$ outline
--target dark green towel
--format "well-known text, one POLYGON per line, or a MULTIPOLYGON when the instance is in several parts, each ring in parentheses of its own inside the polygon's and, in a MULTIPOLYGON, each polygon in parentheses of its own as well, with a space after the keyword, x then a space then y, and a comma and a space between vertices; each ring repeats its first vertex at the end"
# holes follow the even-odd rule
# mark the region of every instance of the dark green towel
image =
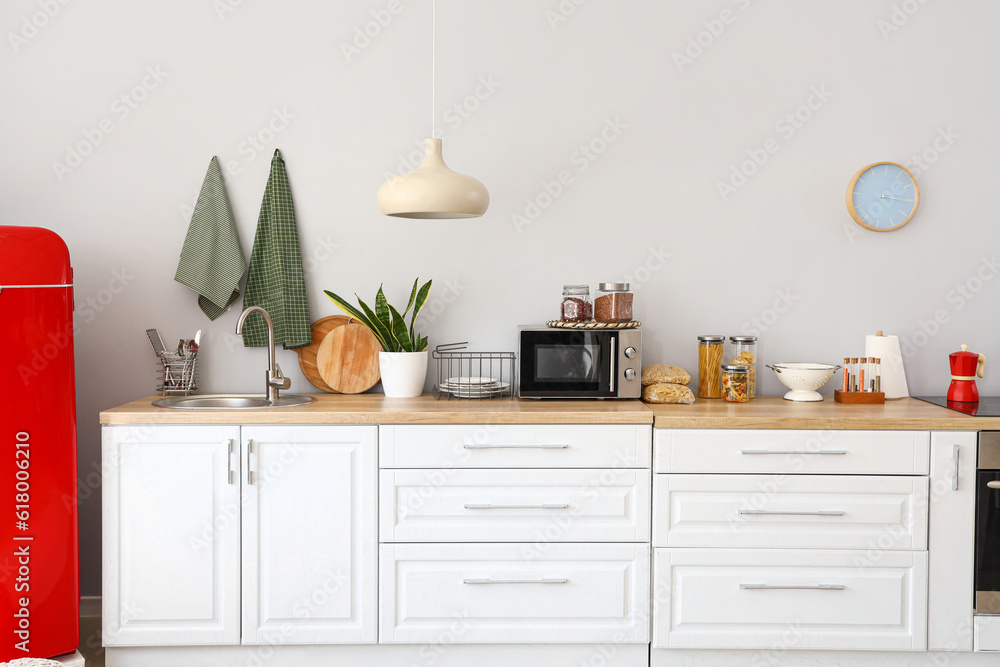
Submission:
MULTIPOLYGON (((302 261, 293 202, 284 163, 280 153, 276 149, 271 165, 271 169, 261 207, 251 258, 243 307, 259 306, 268 312, 274 324, 276 343, 282 343, 285 349, 293 349, 311 344, 312 338, 302 261)), ((266 327, 262 317, 255 312, 248 317, 243 330, 244 346, 257 347, 267 345, 266 327)))
POLYGON ((246 262, 238 236, 234 216, 224 183, 218 159, 215 155, 211 160, 195 207, 176 271, 175 280, 197 292, 200 308, 213 321, 239 298, 239 283, 246 268, 246 262))

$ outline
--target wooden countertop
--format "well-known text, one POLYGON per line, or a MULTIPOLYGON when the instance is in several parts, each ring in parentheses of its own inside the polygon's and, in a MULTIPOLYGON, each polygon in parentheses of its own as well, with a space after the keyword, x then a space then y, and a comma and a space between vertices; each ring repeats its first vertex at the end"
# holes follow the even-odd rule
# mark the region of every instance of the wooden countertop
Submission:
POLYGON ((332 394, 311 394, 317 401, 305 406, 270 409, 228 410, 189 410, 152 407, 151 402, 159 396, 150 396, 100 413, 100 424, 421 424, 557 424, 561 423, 594 424, 652 424, 653 414, 638 400, 614 401, 584 400, 437 400, 426 394, 412 399, 390 399, 381 394, 338 395, 332 394))
POLYGON ((751 428, 760 429, 900 430, 1000 430, 1000 417, 974 417, 912 398, 889 400, 883 405, 845 405, 835 402, 832 396, 826 396, 822 402, 789 402, 778 396, 760 396, 745 404, 729 403, 719 400, 698 399, 694 405, 680 405, 660 404, 646 406, 654 413, 654 427, 659 428, 729 429, 751 428))
POLYGON ((185 410, 158 408, 150 404, 158 396, 150 396, 100 413, 100 424, 491 424, 652 424, 658 428, 741 429, 928 430, 1000 430, 1000 417, 973 417, 911 398, 888 401, 883 405, 843 405, 826 396, 823 402, 799 403, 784 400, 779 396, 760 396, 745 405, 700 399, 693 405, 647 405, 635 400, 614 401, 582 400, 435 400, 430 394, 411 399, 389 399, 380 394, 341 395, 312 394, 317 400, 310 405, 275 409, 234 410, 185 410))

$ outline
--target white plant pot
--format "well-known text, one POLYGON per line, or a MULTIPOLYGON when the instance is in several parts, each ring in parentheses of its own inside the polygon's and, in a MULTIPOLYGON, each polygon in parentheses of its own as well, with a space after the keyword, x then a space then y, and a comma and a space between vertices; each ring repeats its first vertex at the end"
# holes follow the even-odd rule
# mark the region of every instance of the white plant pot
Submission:
POLYGON ((381 380, 386 397, 399 398, 417 397, 422 394, 428 366, 428 351, 418 352, 379 352, 379 363, 381 380))

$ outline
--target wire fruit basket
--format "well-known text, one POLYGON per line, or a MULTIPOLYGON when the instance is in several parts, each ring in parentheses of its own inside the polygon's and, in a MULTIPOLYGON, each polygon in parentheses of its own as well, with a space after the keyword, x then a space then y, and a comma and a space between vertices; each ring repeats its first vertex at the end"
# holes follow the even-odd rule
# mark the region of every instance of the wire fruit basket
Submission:
POLYGON ((457 398, 462 399, 513 399, 516 385, 515 368, 516 355, 512 352, 473 352, 465 351, 466 342, 437 345, 432 354, 437 366, 437 381, 432 391, 437 400, 457 398))

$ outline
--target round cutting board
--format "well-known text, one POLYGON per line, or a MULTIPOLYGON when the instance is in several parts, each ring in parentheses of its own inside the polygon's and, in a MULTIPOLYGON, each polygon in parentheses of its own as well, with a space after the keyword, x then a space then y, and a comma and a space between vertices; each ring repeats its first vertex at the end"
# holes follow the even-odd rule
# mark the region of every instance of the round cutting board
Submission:
POLYGON ((321 344, 327 335, 333 330, 350 322, 349 316, 335 315, 320 319, 311 324, 312 341, 310 345, 295 350, 299 356, 299 362, 300 368, 308 381, 322 391, 333 393, 339 393, 323 381, 317 366, 317 354, 321 344))
POLYGON ((374 335, 364 326, 356 323, 348 323, 329 332, 321 343, 317 355, 317 368, 324 382, 336 392, 351 394, 361 393, 370 389, 380 381, 378 354, 381 347, 374 335))

